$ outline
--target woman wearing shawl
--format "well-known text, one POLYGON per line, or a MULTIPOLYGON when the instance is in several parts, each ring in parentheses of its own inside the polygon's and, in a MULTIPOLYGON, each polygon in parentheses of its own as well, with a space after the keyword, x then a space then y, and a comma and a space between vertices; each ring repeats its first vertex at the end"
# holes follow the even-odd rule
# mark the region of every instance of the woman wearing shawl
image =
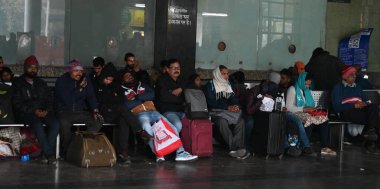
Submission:
POLYGON ((250 154, 245 150, 244 145, 244 120, 241 116, 241 112, 239 104, 239 99, 235 93, 228 79, 229 75, 227 67, 221 65, 213 71, 213 78, 205 87, 204 91, 209 109, 212 116, 212 121, 216 126, 220 132, 224 141, 226 142, 230 150, 229 155, 236 158, 247 158, 250 154))
MULTIPOLYGON (((309 90, 312 80, 311 76, 306 73, 308 72, 304 72, 299 75, 298 79, 295 84, 295 85, 290 87, 287 92, 286 102, 286 106, 287 110, 293 113, 298 113, 302 112, 307 113, 315 111, 315 105, 310 89, 309 90)), ((336 152, 328 147, 329 129, 328 124, 329 123, 325 122, 318 125, 320 131, 321 153, 323 155, 336 155, 336 152)), ((304 128, 307 134, 309 139, 310 139, 313 124, 311 126, 304 128)))

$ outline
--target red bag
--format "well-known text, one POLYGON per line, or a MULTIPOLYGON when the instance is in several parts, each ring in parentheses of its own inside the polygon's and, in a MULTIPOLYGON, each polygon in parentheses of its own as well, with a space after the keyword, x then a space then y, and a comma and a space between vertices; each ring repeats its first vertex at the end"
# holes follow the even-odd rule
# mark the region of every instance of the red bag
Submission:
POLYGON ((310 112, 308 113, 312 116, 327 116, 327 112, 325 111, 319 110, 317 111, 310 112))
POLYGON ((180 139, 176 134, 169 124, 162 118, 158 122, 153 125, 152 128, 154 135, 154 152, 155 150, 157 156, 160 157, 164 156, 171 153, 176 150, 183 145, 180 139))
POLYGON ((185 117, 182 121, 181 140, 182 138, 183 145, 186 151, 192 154, 197 155, 200 157, 209 157, 211 156, 213 152, 212 137, 212 124, 210 120, 206 119, 200 119, 190 120, 186 118, 185 117))
POLYGON ((41 153, 41 149, 36 137, 31 129, 27 128, 22 128, 21 130, 20 128, 21 142, 20 153, 21 155, 28 154, 33 158, 38 157, 41 153))

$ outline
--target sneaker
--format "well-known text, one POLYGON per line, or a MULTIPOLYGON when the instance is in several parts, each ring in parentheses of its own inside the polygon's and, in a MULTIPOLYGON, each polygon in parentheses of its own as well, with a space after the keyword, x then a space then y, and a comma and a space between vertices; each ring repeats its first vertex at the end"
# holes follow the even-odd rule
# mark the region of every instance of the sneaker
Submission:
POLYGON ((181 152, 176 155, 175 161, 192 161, 198 159, 198 156, 194 155, 192 155, 189 153, 185 151, 181 152))
POLYGON ((156 160, 157 163, 161 163, 165 161, 165 158, 163 157, 157 157, 156 160))
MULTIPOLYGON (((248 151, 246 154, 240 157, 237 157, 237 159, 242 160, 244 160, 250 157, 251 155, 250 151, 249 153, 248 151)), ((254 154, 253 155, 254 157, 254 154)))
POLYGON ((321 150, 321 155, 325 155, 336 156, 337 155, 336 152, 331 149, 327 147, 323 148, 321 150))
POLYGON ((42 157, 41 155, 40 163, 43 164, 48 164, 49 162, 48 158, 47 157, 43 155, 42 157))
POLYGON ((377 135, 375 130, 374 129, 370 129, 362 133, 363 138, 369 141, 377 141, 378 139, 378 135, 377 135))
POLYGON ((48 160, 47 164, 55 165, 57 162, 57 160, 55 156, 50 156, 46 159, 48 160))
POLYGON ((238 151, 231 151, 230 150, 229 155, 234 158, 238 158, 239 156, 237 152, 238 151))
POLYGON ((366 149, 366 153, 376 155, 380 155, 380 150, 375 144, 371 144, 367 146, 366 149))
POLYGON ((237 156, 240 157, 245 156, 247 152, 246 149, 240 149, 236 151, 237 156))

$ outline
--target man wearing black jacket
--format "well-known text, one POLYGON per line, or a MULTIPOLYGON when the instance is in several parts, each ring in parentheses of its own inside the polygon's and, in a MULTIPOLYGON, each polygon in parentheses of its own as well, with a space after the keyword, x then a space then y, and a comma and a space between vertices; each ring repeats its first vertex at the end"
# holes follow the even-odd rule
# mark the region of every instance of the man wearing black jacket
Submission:
POLYGON ((141 69, 141 63, 140 61, 136 62, 136 59, 134 54, 129 52, 130 53, 126 53, 124 59, 125 65, 126 65, 124 69, 119 72, 121 78, 122 73, 123 73, 126 71, 132 71, 136 75, 136 79, 141 82, 146 84, 149 85, 151 84, 149 75, 147 71, 141 69))
POLYGON ((56 163, 55 150, 56 138, 59 131, 59 123, 53 112, 52 99, 51 93, 46 83, 41 78, 37 78, 38 66, 38 62, 35 56, 31 56, 24 60, 24 74, 14 82, 14 90, 13 103, 18 120, 30 126, 33 130, 42 148, 42 163, 47 163, 52 164, 56 163), (45 134, 43 124, 47 125, 48 132, 45 134))
POLYGON ((180 132, 182 128, 182 124, 181 119, 185 116, 184 111, 185 100, 184 98, 183 91, 185 86, 184 82, 180 76, 181 69, 180 68, 180 64, 179 60, 175 59, 170 59, 172 60, 168 60, 166 73, 162 75, 159 79, 157 83, 156 90, 156 95, 158 107, 160 112, 177 128, 178 132, 180 132))
POLYGON ((103 118, 99 112, 98 105, 94 90, 92 84, 92 82, 88 82, 88 80, 84 75, 83 68, 78 60, 74 59, 69 63, 68 68, 68 72, 64 74, 59 78, 57 80, 55 84, 55 102, 56 108, 61 126, 60 135, 62 139, 62 154, 63 158, 66 154, 68 146, 71 140, 71 128, 74 123, 85 123, 87 127, 87 131, 96 132, 100 130, 102 125, 103 118))
POLYGON ((99 108, 100 112, 103 116, 106 122, 113 123, 117 123, 118 125, 115 129, 117 130, 116 143, 114 144, 117 151, 118 157, 118 161, 120 165, 126 165, 131 163, 130 158, 128 155, 128 142, 131 129, 135 133, 142 130, 139 124, 135 118, 132 114, 124 105, 124 94, 120 85, 121 84, 116 84, 114 80, 117 74, 117 70, 112 63, 108 63, 104 68, 101 74, 99 75, 98 80, 94 86, 96 94, 97 99, 99 103, 99 108))

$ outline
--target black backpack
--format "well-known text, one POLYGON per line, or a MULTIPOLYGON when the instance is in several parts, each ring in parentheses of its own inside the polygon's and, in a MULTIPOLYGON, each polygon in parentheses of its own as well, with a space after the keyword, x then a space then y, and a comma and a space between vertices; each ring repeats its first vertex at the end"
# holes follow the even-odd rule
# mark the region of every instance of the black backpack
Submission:
POLYGON ((12 106, 12 87, 6 84, 2 83, 0 83, 0 124, 7 124, 14 123, 14 116, 12 106))
POLYGON ((186 89, 184 93, 186 102, 186 106, 185 113, 187 118, 190 119, 207 119, 209 118, 209 114, 207 106, 206 98, 202 90, 196 89, 186 89))

